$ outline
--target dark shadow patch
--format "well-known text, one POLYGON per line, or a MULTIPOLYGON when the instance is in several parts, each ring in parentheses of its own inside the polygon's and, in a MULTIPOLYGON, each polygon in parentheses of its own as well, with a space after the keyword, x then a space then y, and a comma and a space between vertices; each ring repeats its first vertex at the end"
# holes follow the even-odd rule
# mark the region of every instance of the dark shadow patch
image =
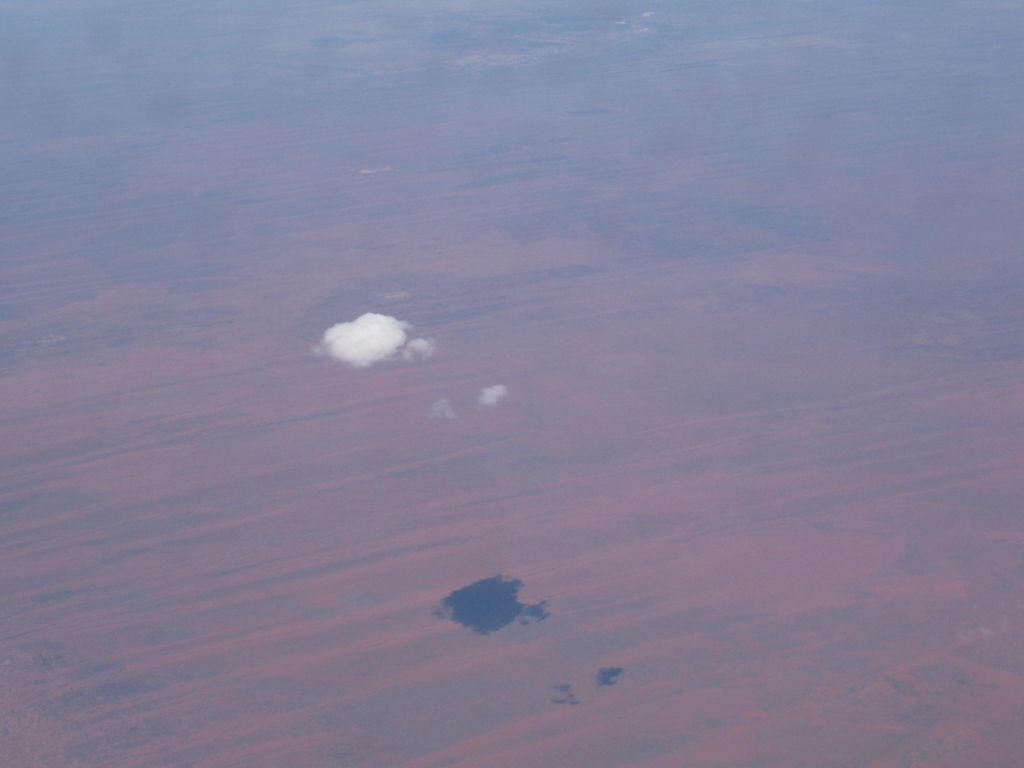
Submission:
POLYGON ((545 602, 527 605, 519 601, 518 594, 523 582, 516 579, 507 579, 499 575, 480 580, 449 594, 435 611, 435 616, 451 620, 470 628, 478 634, 486 634, 500 629, 518 620, 522 625, 548 618, 545 602))
POLYGON ((580 703, 573 691, 570 683, 562 683, 551 687, 559 694, 549 699, 553 703, 560 704, 577 705, 580 703))
POLYGON ((615 685, 625 668, 617 667, 601 667, 596 674, 596 682, 598 687, 603 687, 615 685))

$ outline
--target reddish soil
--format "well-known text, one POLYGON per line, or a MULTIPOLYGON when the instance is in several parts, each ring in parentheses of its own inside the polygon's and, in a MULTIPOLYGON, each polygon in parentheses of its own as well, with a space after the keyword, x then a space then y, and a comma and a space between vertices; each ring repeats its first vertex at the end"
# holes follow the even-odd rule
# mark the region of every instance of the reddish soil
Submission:
MULTIPOLYGON (((23 126, 5 133, 29 170, 1 187, 11 255, 0 262, 0 764, 6 768, 288 767, 1007 768, 1024 750, 1024 268, 1018 63, 985 58, 975 44, 1006 21, 995 9, 972 25, 884 34, 871 58, 808 34, 759 46, 726 25, 726 42, 684 48, 609 36, 599 51, 573 38, 541 63, 491 57, 486 68, 359 86, 344 110, 316 101, 332 81, 301 82, 294 106, 282 81, 269 80, 258 104, 296 108, 220 114, 212 101, 182 123, 36 135, 23 126), (432 359, 355 370, 310 353, 324 327, 371 310, 396 315, 439 343, 432 359), (523 602, 546 601, 550 618, 481 636, 433 614, 450 591, 498 573, 523 581, 523 602), (952 55, 975 99, 958 111, 934 82, 959 83, 942 65, 952 55), (476 406, 480 386, 506 383, 510 395, 493 409, 476 406), (437 398, 450 399, 456 419, 426 418, 437 398), (624 668, 614 686, 595 685, 600 667, 624 668), (555 703, 567 683, 579 704, 555 703), (907 65, 904 41, 922 58, 907 65)), ((864 28, 820 23, 851 45, 868 45, 864 28)))

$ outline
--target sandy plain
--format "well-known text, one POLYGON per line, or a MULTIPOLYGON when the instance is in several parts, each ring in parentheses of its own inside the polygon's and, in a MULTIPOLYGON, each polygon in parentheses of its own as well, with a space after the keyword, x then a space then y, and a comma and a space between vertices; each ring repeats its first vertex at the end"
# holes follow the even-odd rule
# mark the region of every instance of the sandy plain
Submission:
POLYGON ((780 1, 755 8, 697 4, 501 8, 488 4, 301 4, 286 10, 271 4, 116 8, 96 3, 73 17, 57 6, 15 4, 4 93, 0 299, 0 763, 11 768, 339 767, 1006 768, 1022 752, 1024 706, 1024 294, 1020 40, 1024 18, 1014 3, 860 4, 855 9, 780 1), (354 370, 310 353, 324 327, 371 310, 402 317, 439 344, 432 359, 354 370), (481 636, 433 614, 450 591, 498 573, 522 580, 524 600, 547 602, 550 618, 481 636), (476 406, 480 387, 503 382, 510 395, 493 409, 476 406), (615 686, 596 686, 598 669, 623 667, 615 686), (437 399, 448 398, 456 418, 427 418, 437 399), (553 702, 567 683, 579 704, 553 702))

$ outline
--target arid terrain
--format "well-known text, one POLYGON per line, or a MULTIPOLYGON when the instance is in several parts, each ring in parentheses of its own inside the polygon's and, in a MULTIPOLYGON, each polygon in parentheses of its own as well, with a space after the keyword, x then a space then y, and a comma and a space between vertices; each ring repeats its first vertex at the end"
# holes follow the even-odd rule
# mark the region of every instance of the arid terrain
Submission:
POLYGON ((490 1, 140 3, 10 1, 0 36, 0 767, 17 768, 1012 768, 1024 753, 1024 10, 1020 2, 494 2, 490 1), (323 352, 324 330, 369 311, 404 320, 423 352, 356 368, 323 352))

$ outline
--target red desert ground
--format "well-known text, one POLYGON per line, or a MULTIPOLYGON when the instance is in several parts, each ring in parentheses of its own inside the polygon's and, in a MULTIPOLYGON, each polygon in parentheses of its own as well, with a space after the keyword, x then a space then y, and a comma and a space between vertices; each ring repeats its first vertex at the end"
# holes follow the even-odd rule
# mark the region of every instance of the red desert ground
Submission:
POLYGON ((1024 755, 1024 174, 1023 7, 999 1, 546 3, 440 2, 14 2, 0 27, 0 762, 9 768, 1009 768, 1024 755))

